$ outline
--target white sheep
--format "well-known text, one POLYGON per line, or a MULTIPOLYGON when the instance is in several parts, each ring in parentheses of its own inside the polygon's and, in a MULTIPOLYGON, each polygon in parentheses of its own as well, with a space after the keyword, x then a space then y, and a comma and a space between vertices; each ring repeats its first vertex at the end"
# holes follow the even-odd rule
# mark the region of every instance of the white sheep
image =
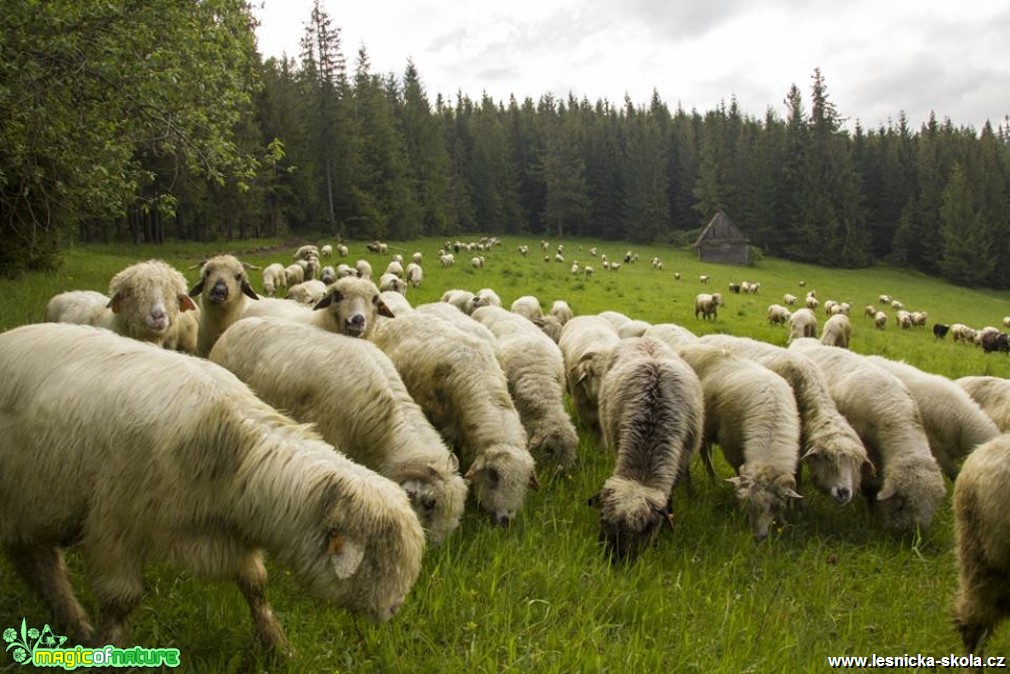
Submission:
POLYGON ((788 306, 795 305, 797 301, 797 296, 787 293, 783 297, 783 303, 788 306))
POLYGON ((232 255, 218 255, 207 260, 201 265, 200 278, 190 291, 190 296, 198 296, 203 309, 200 316, 196 354, 203 357, 207 356, 216 341, 225 330, 242 316, 246 308, 248 300, 259 300, 246 275, 246 266, 232 255))
POLYGON ((713 346, 698 343, 682 345, 677 352, 699 376, 704 394, 705 436, 701 450, 710 474, 714 476, 711 459, 711 443, 719 443, 727 462, 737 471, 737 476, 730 478, 741 506, 748 516, 753 536, 757 541, 766 538, 771 524, 781 519, 791 501, 802 498, 796 491, 795 474, 798 466, 800 431, 798 411, 792 389, 782 377, 750 360, 713 346))
POLYGON ((881 311, 879 311, 874 314, 874 324, 877 329, 882 330, 886 329, 888 318, 887 314, 881 311))
POLYGON ((337 249, 338 255, 341 257, 348 257, 349 253, 349 250, 347 246, 343 244, 338 244, 337 249))
POLYGON ((953 617, 966 651, 979 654, 985 636, 1010 615, 1010 536, 1010 505, 1007 498, 1010 493, 1010 436, 1002 435, 979 447, 966 459, 954 487, 954 522, 959 580, 959 588, 953 600, 953 617))
POLYGON ((600 419, 605 446, 615 454, 615 467, 600 491, 589 501, 601 509, 600 536, 612 557, 619 561, 632 559, 653 542, 661 525, 672 520, 670 509, 671 492, 678 479, 689 477, 690 460, 700 446, 704 431, 704 407, 702 387, 693 370, 666 344, 650 338, 632 338, 623 341, 614 349, 600 388, 600 419))
POLYGON ((47 322, 58 322, 85 325, 103 325, 103 315, 112 313, 107 307, 110 300, 108 296, 100 292, 87 290, 61 292, 54 296, 47 302, 44 319, 47 322))
POLYGON ((925 528, 930 524, 945 495, 943 475, 930 450, 916 402, 900 380, 862 356, 845 349, 825 347, 813 339, 798 339, 789 346, 814 361, 824 373, 837 408, 846 418, 859 435, 875 470, 865 467, 862 479, 862 490, 886 527, 902 530, 912 530, 917 526, 925 528))
POLYGON ((1003 317, 1002 322, 1003 326, 1006 327, 1010 328, 1010 316, 1007 316, 1003 317))
POLYGON ((355 262, 355 268, 358 277, 367 280, 371 279, 373 272, 371 264, 366 260, 360 259, 355 262))
POLYGON ((525 501, 527 489, 538 486, 534 469, 534 460, 527 448, 527 437, 509 394, 507 380, 491 345, 458 328, 452 323, 435 315, 414 311, 381 323, 372 339, 392 360, 409 392, 444 438, 459 451, 467 468, 465 476, 478 502, 497 525, 506 526, 513 520, 525 501))
POLYGON ((454 255, 450 253, 445 253, 447 254, 442 254, 439 258, 441 267, 445 268, 453 266, 454 262, 454 255))
POLYGON ((402 279, 404 277, 405 271, 402 263, 394 259, 388 263, 385 272, 379 276, 390 275, 394 275, 397 277, 402 279))
POLYGON ((789 322, 790 332, 789 341, 804 337, 816 337, 817 325, 817 320, 813 310, 806 308, 802 308, 797 310, 790 315, 789 322))
POLYGON ((328 258, 332 256, 333 252, 333 246, 329 244, 325 244, 319 249, 321 258, 328 258))
POLYGON ((416 262, 412 262, 407 265, 404 274, 404 278, 410 287, 416 288, 420 287, 423 281, 423 270, 420 264, 416 262))
POLYGON ((384 304, 389 312, 395 316, 399 316, 402 314, 413 310, 413 307, 403 294, 393 291, 384 291, 380 293, 380 299, 384 304))
POLYGON ((510 393, 530 440, 530 450, 539 464, 551 464, 561 471, 571 468, 577 457, 578 436, 564 406, 565 374, 563 357, 558 345, 527 319, 497 306, 484 306, 475 310, 472 317, 494 334, 498 354, 508 381, 510 393))
POLYGON ((494 334, 486 327, 479 322, 474 320, 454 305, 444 302, 436 302, 418 305, 414 310, 423 314, 437 316, 442 319, 450 322, 457 328, 487 343, 497 353, 498 344, 494 334))
POLYGON ((699 275, 699 281, 703 284, 707 284, 710 279, 711 278, 707 275, 699 275))
POLYGON ((0 544, 30 584, 39 588, 76 642, 128 645, 127 619, 143 598, 145 565, 152 562, 172 561, 203 577, 234 579, 248 603, 257 637, 267 648, 287 649, 284 632, 265 597, 264 549, 314 596, 385 621, 398 610, 420 570, 425 535, 403 491, 393 482, 345 458, 307 426, 297 424, 263 402, 230 372, 208 361, 158 349, 89 327, 47 323, 20 327, 0 335, 0 425, 6 438, 0 449, 0 544), (60 547, 73 544, 80 548, 101 623, 96 635, 71 587, 60 547))
POLYGON ((699 313, 702 319, 709 319, 716 320, 718 309, 721 303, 721 295, 717 293, 712 294, 704 293, 696 295, 694 305, 694 314, 696 319, 699 318, 699 313))
POLYGON ((778 304, 773 304, 768 307, 767 313, 769 324, 774 325, 787 325, 791 314, 789 310, 785 306, 778 304))
POLYGON ((511 305, 510 310, 531 320, 542 316, 542 309, 539 301, 535 296, 527 295, 515 300, 511 305))
POLYGON ((471 260, 471 264, 474 269, 482 269, 485 265, 485 260, 483 256, 473 257, 471 260))
POLYGON ((943 472, 952 480, 956 479, 958 473, 957 462, 972 452, 975 448, 999 434, 1000 430, 965 390, 944 376, 925 372, 905 362, 898 362, 878 356, 866 356, 870 361, 886 370, 901 380, 917 403, 931 451, 943 472))
POLYGON ((476 295, 470 291, 458 289, 449 289, 441 297, 440 301, 451 304, 464 313, 468 315, 472 314, 475 307, 475 303, 476 295))
POLYGON ((475 309, 484 306, 493 306, 502 307, 502 301, 497 293, 492 288, 481 288, 475 295, 473 305, 475 309))
POLYGON ((305 261, 312 257, 319 258, 320 254, 319 248, 317 246, 309 244, 300 246, 293 255, 293 259, 297 261, 301 260, 305 261))
POLYGON ((600 431, 598 405, 600 386, 608 365, 611 352, 621 341, 615 329, 606 319, 599 316, 576 316, 563 326, 558 344, 564 358, 567 386, 577 413, 584 425, 594 431, 600 431))
POLYGON ((586 265, 583 270, 584 273, 586 277, 590 277, 592 276, 594 272, 594 268, 590 265, 586 265))
POLYGON ((641 337, 652 325, 644 320, 634 319, 620 326, 617 331, 620 338, 625 339, 633 337, 641 337))
POLYGON ((549 314, 555 317, 562 326, 575 316, 568 303, 564 300, 555 300, 552 305, 549 314))
POLYGON ((411 257, 411 262, 414 264, 421 265, 423 257, 422 253, 416 250, 411 257))
POLYGON ((287 277, 284 266, 279 263, 273 263, 262 269, 262 282, 263 292, 267 297, 274 297, 278 290, 283 289, 287 287, 287 277))
POLYGON ((150 260, 132 265, 117 273, 110 281, 108 294, 110 299, 107 305, 112 314, 104 312, 95 319, 95 324, 113 331, 123 336, 168 348, 174 348, 178 340, 177 332, 182 312, 195 310, 196 306, 187 293, 185 279, 180 272, 161 260, 150 260))
POLYGON ((869 460, 861 440, 844 416, 837 409, 821 370, 812 361, 801 354, 771 344, 748 338, 714 334, 701 337, 700 342, 725 349, 757 362, 785 379, 792 389, 800 419, 801 462, 807 464, 815 488, 832 497, 839 505, 847 504, 860 487, 861 471, 869 460))
POLYGON ((296 263, 285 268, 285 285, 289 286, 304 282, 306 280, 305 275, 305 267, 296 263))
POLYGON ((546 314, 539 317, 532 319, 532 323, 536 326, 554 342, 557 344, 560 339, 561 332, 563 328, 562 323, 554 315, 546 314))
POLYGON ((835 313, 825 322, 823 328, 820 340, 822 344, 844 348, 849 348, 852 328, 850 320, 845 314, 839 313, 835 313))
POLYGON ((315 306, 323 297, 327 291, 327 284, 319 280, 309 280, 289 287, 286 294, 286 299, 308 306, 315 306))
POLYGON ((971 397, 992 420, 1001 432, 1005 433, 1010 432, 1010 380, 999 377, 989 376, 969 376, 958 379, 954 382, 967 392, 971 397))
POLYGON ((251 318, 237 322, 220 339, 210 354, 210 360, 225 367, 253 388, 265 402, 285 411, 299 421, 314 424, 325 440, 357 462, 398 483, 405 491, 431 542, 440 545, 458 526, 466 499, 466 486, 458 471, 458 462, 409 394, 392 362, 373 344, 364 340, 326 333, 308 326, 273 318, 251 318))
POLYGON ((911 313, 904 310, 898 310, 895 316, 897 325, 902 329, 910 329, 913 325, 911 313))
POLYGON ((676 350, 681 344, 697 342, 698 338, 695 334, 686 328, 672 323, 663 323, 650 326, 642 336, 660 340, 667 344, 676 350))
POLYGON ((405 281, 395 274, 389 273, 385 273, 380 276, 378 287, 380 291, 391 291, 406 294, 407 285, 405 281))
POLYGON ((349 276, 358 276, 358 273, 356 269, 351 267, 345 263, 341 263, 336 266, 335 271, 335 280, 349 276))
POLYGON ((323 284, 328 285, 334 282, 338 278, 336 268, 331 265, 326 265, 320 271, 320 275, 319 279, 323 284))

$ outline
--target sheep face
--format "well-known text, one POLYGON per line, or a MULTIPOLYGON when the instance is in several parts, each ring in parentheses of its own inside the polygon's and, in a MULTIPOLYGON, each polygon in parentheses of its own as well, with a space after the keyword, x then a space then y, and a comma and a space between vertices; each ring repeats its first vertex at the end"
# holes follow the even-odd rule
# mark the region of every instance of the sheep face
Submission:
POLYGON ((393 314, 381 300, 378 289, 371 281, 349 277, 337 281, 329 287, 325 296, 314 306, 315 310, 328 310, 334 331, 351 337, 369 337, 374 330, 377 315, 393 318, 393 314))
POLYGON ((508 526, 522 507, 528 488, 538 489, 539 485, 534 470, 534 462, 532 457, 527 451, 505 446, 487 449, 473 461, 466 474, 465 478, 473 490, 481 507, 489 513, 494 524, 498 526, 508 526))
POLYGON ((233 256, 225 255, 210 259, 202 265, 200 279, 189 292, 190 297, 200 296, 204 306, 217 305, 222 305, 237 299, 240 293, 254 299, 259 299, 248 280, 246 273, 246 266, 233 256))
POLYGON ((896 530, 908 531, 929 526, 946 493, 942 475, 937 467, 916 466, 910 469, 903 469, 900 476, 901 488, 897 487, 892 479, 885 480, 873 503, 876 511, 885 527, 896 530))
POLYGON ((727 479, 736 489, 738 500, 748 516, 754 538, 759 541, 765 539, 773 522, 780 521, 791 500, 803 498, 795 490, 795 478, 791 475, 772 474, 760 469, 750 472, 745 464, 739 476, 727 479))
POLYGON ((463 512, 468 488, 464 480, 458 473, 458 462, 453 454, 448 473, 448 479, 433 466, 419 472, 418 476, 409 477, 401 483, 422 526, 427 534, 427 539, 434 545, 440 545, 457 527, 463 512))
POLYGON ((822 451, 822 448, 815 448, 805 454, 802 458, 807 465, 811 479, 816 488, 822 492, 830 495, 838 505, 846 505, 861 486, 861 473, 862 465, 865 461, 857 457, 840 456, 840 451, 822 451))
POLYGON ((602 490, 589 500, 589 504, 601 509, 599 538, 613 562, 631 561, 653 544, 662 525, 666 522, 672 529, 672 518, 668 505, 668 496, 657 490, 628 479, 615 476, 607 479, 602 490))
POLYGON ((153 260, 131 266, 115 275, 110 283, 110 299, 107 306, 117 317, 117 322, 125 326, 124 334, 142 341, 162 342, 168 335, 168 331, 178 318, 180 312, 196 309, 195 305, 186 293, 184 277, 176 270, 163 262, 153 260))

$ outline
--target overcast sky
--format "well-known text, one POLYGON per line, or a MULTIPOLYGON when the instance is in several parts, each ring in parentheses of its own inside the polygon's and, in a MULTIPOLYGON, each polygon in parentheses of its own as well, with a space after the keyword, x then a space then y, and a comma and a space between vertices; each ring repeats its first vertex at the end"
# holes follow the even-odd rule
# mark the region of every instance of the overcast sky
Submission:
MULTIPOLYGON (((998 125, 1010 111, 1010 3, 1005 0, 769 0, 761 3, 744 0, 509 0, 493 3, 477 0, 386 0, 350 2, 324 0, 324 9, 341 32, 343 52, 352 70, 359 47, 365 46, 375 73, 402 75, 408 58, 414 61, 430 101, 440 92, 451 99, 459 90, 476 100, 485 92, 506 104, 509 96, 538 98, 546 93, 622 103, 626 94, 637 105, 646 105, 655 89, 672 110, 678 105, 704 113, 735 96, 744 113, 761 118, 769 106, 784 118, 783 100, 791 84, 797 84, 809 104, 811 75, 818 66, 824 75, 830 97, 841 115, 872 129, 905 112, 914 131, 934 112, 958 126, 981 128, 987 119, 998 125)), ((264 56, 299 55, 299 43, 312 10, 313 0, 260 0, 259 50, 264 56)))

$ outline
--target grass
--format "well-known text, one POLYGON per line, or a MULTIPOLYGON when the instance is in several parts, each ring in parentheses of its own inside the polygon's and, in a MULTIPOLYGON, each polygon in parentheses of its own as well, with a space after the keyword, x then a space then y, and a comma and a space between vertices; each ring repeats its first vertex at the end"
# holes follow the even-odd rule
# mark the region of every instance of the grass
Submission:
MULTIPOLYGON (((829 655, 941 655, 960 652, 960 641, 950 624, 948 607, 957 583, 949 502, 926 532, 898 537, 879 528, 860 499, 841 509, 808 487, 803 507, 761 544, 755 544, 728 484, 710 481, 696 464, 693 497, 679 489, 674 496, 675 528, 631 566, 610 567, 596 542, 597 512, 585 504, 611 471, 612 462, 581 428, 580 462, 570 475, 555 478, 530 496, 518 522, 508 530, 495 529, 471 504, 459 530, 442 548, 428 550, 420 577, 400 614, 382 626, 321 605, 306 596, 284 569, 272 565, 269 596, 299 656, 291 661, 271 660, 260 651, 251 634, 247 610, 236 587, 195 579, 173 567, 158 564, 147 570, 148 595, 133 617, 131 640, 138 645, 181 648, 184 671, 211 672, 283 671, 598 672, 674 671, 693 672, 825 672, 829 655)), ((415 303, 437 300, 445 289, 493 287, 507 303, 524 294, 535 294, 544 304, 565 297, 578 314, 613 309, 653 322, 675 321, 698 332, 727 332, 784 344, 786 331, 766 324, 766 305, 814 288, 819 298, 853 302, 853 350, 899 358, 953 378, 974 373, 1010 377, 1010 358, 934 339, 928 329, 878 331, 859 313, 883 292, 900 299, 911 310, 927 310, 932 321, 996 326, 1010 311, 1010 294, 963 289, 923 276, 895 269, 832 270, 767 259, 750 268, 700 264, 690 253, 665 247, 569 240, 565 264, 545 263, 534 239, 511 238, 487 256, 486 269, 472 270, 464 252, 450 270, 437 266, 438 239, 391 244, 399 253, 424 252, 425 283, 409 297, 415 303), (703 324, 692 317, 695 293, 722 291, 727 302, 716 321, 703 324), (614 260, 633 247, 642 260, 610 274, 585 252, 595 243, 614 260), (761 281, 760 295, 729 295, 725 284, 742 280, 761 281), (572 259, 597 268, 591 279, 568 273, 572 259), (665 271, 653 271, 647 262, 654 254, 664 259, 665 271), (525 260, 514 251, 521 241, 534 248, 525 260), (697 282, 701 272, 713 277, 708 287, 697 282)), ((85 247, 68 250, 61 270, 0 284, 0 330, 40 319, 49 296, 67 289, 104 289, 111 275, 131 262, 160 256, 196 279, 191 267, 223 245, 173 244, 162 247, 85 247)), ((0 559, 0 628, 19 625, 22 617, 37 628, 49 621, 49 610, 0 559)), ((232 250, 256 265, 289 258, 294 247, 273 240, 237 243, 232 250)), ((988 642, 989 654, 1010 655, 1010 627, 1003 625, 988 642)), ((68 555, 75 585, 93 611, 79 556, 68 555)), ((354 243, 351 261, 363 256, 381 273, 386 260, 354 243)), ((13 661, 0 656, 0 669, 14 670, 13 661)), ((731 473, 721 459, 717 466, 724 477, 731 473)))

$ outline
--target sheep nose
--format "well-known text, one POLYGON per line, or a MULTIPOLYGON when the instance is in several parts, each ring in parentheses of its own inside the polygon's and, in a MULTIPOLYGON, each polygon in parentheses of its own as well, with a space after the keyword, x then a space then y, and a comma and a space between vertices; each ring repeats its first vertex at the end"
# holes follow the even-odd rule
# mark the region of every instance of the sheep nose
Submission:
POLYGON ((222 281, 220 280, 215 283, 210 292, 209 299, 214 303, 219 303, 227 299, 229 294, 227 285, 222 281))
POLYGON ((348 324, 357 327, 361 327, 365 322, 364 316, 360 314, 357 314, 348 320, 348 324))
POLYGON ((494 525, 506 528, 510 525, 511 518, 508 514, 500 515, 497 514, 492 516, 492 521, 494 525))
POLYGON ((842 487, 837 489, 834 497, 836 501, 840 504, 845 504, 849 501, 851 497, 851 493, 850 488, 842 487))
POLYGON ((150 314, 151 319, 155 321, 163 321, 166 317, 164 310, 160 309, 153 309, 150 314))

